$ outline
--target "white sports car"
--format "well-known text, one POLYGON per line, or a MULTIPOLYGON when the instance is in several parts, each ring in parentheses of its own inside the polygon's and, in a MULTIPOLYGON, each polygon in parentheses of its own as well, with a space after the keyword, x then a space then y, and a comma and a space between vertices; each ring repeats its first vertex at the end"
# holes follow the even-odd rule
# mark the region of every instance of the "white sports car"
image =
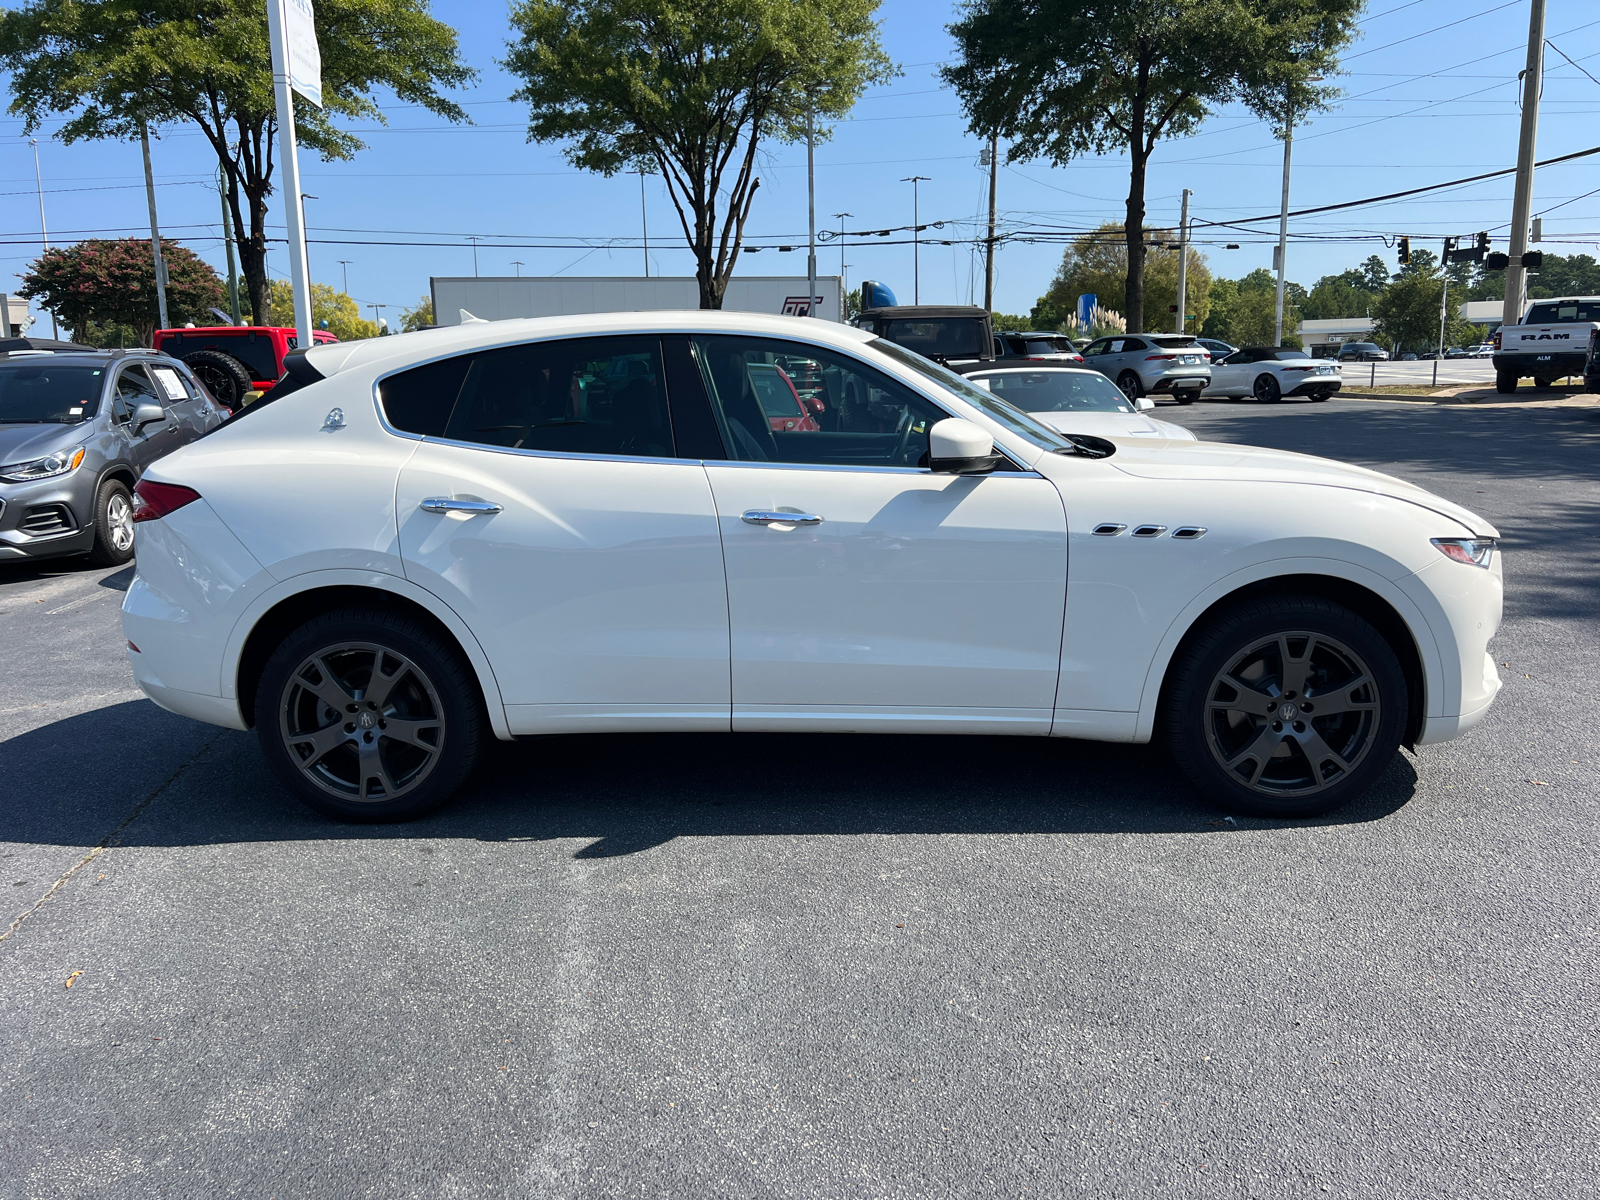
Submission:
POLYGON ((1104 374, 1085 368, 1061 367, 1024 367, 987 365, 980 368, 964 367, 960 373, 969 381, 1061 432, 1110 437, 1147 437, 1194 441, 1197 436, 1185 427, 1144 415, 1157 406, 1146 396, 1131 402, 1104 374))
POLYGON ((1325 401, 1342 389, 1342 374, 1338 362, 1332 359, 1314 359, 1302 350, 1256 346, 1238 349, 1211 364, 1211 379, 1204 392, 1205 396, 1252 397, 1262 402, 1276 402, 1286 397, 1305 396, 1314 401, 1325 401))
POLYGON ((221 726, 256 729, 265 758, 287 787, 321 812, 354 821, 407 818, 439 804, 467 778, 483 740, 580 731, 802 730, 1041 735, 1143 743, 1159 733, 1195 784, 1233 810, 1288 817, 1324 811, 1364 791, 1401 746, 1450 739, 1481 720, 1500 684, 1486 647, 1501 617, 1497 532, 1479 516, 1403 481, 1326 460, 1248 447, 1064 435, 907 349, 835 323, 749 314, 637 312, 472 324, 296 351, 279 386, 211 434, 152 465, 137 490, 137 572, 122 611, 137 682, 162 707, 221 726), (817 428, 774 429, 751 378, 776 366, 796 383, 817 428))

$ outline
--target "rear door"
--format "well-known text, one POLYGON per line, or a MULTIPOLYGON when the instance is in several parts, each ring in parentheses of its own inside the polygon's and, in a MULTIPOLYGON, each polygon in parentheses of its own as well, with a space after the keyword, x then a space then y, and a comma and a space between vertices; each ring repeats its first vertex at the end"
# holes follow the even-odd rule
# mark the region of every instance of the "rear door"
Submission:
POLYGON ((216 423, 213 419, 214 410, 200 398, 199 393, 192 388, 175 367, 157 362, 145 364, 158 393, 160 401, 171 419, 178 425, 180 442, 187 442, 198 438, 216 423))

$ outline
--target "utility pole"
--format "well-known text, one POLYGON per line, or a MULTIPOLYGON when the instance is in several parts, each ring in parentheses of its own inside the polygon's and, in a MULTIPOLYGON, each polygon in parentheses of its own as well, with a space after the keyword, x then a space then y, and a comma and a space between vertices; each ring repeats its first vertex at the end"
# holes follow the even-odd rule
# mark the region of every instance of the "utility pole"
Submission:
POLYGON ((166 291, 167 278, 161 247, 157 216, 157 208, 147 123, 141 118, 140 134, 150 223, 159 326, 160 330, 170 328, 166 291))
POLYGON ((648 231, 645 182, 646 170, 641 166, 639 171, 641 194, 641 218, 643 234, 644 274, 645 279, 650 277, 650 270, 648 248, 648 231))
POLYGON ((1541 98, 1545 33, 1545 0, 1531 0, 1530 27, 1526 67, 1522 77, 1522 114, 1509 246, 1509 262, 1505 271, 1505 287, 1502 323, 1507 327, 1520 323, 1525 302, 1526 270, 1520 259, 1528 251, 1529 215, 1532 199, 1539 103, 1541 98))
POLYGON ((345 295, 349 295, 348 282, 348 265, 354 260, 337 260, 338 264, 343 268, 342 278, 343 282, 343 291, 345 295))
POLYGON ((844 219, 855 215, 848 212, 838 212, 831 215, 840 221, 839 239, 840 257, 840 275, 841 301, 848 291, 846 270, 847 266, 845 256, 845 238, 844 219))
POLYGON ((815 317, 816 289, 816 232, 814 154, 814 100, 809 94, 806 118, 807 143, 808 197, 808 285, 806 312, 807 317, 815 317))
POLYGON ((914 304, 920 304, 920 282, 919 185, 921 181, 929 181, 931 177, 916 175, 904 178, 901 182, 913 182, 914 195, 913 240, 914 246, 914 304))
MULTIPOLYGON (((37 149, 37 138, 30 138, 30 143, 35 161, 43 250, 48 253, 49 246, 42 186, 42 176, 37 149)), ((52 337, 59 339, 59 330, 55 313, 51 310, 52 330, 52 337)))
POLYGON ((233 325, 237 326, 242 324, 232 219, 224 179, 224 174, 219 171, 218 181, 222 212, 224 237, 228 270, 228 289, 230 314, 233 325))
POLYGON ((989 169, 989 205, 986 244, 984 309, 993 312, 995 238, 996 227, 998 135, 992 134, 988 149, 989 169))
POLYGON ((1285 298, 1285 276, 1290 183, 1290 170, 1293 128, 1293 113, 1290 109, 1286 114, 1279 235, 1275 255, 1276 278, 1275 305, 1274 346, 1283 345, 1283 333, 1285 298))
MULTIPOLYGON (((1191 189, 1183 189, 1181 207, 1176 308, 1177 306, 1176 332, 1182 334, 1186 332, 1187 268, 1187 259, 1189 228, 1189 203, 1192 193, 1191 189)), ((1279 320, 1281 324, 1281 308, 1279 320)))

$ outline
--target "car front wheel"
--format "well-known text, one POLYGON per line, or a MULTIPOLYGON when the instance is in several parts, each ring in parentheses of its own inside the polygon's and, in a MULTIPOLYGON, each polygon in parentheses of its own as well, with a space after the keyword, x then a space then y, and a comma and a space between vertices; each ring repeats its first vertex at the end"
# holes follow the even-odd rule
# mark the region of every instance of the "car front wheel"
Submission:
POLYGON ((94 540, 88 557, 95 566, 117 566, 127 562, 134 556, 134 531, 132 497, 127 485, 115 479, 103 482, 96 495, 94 517, 94 540))
POLYGON ((256 731, 264 754, 279 778, 301 801, 326 816, 354 822, 406 821, 442 805, 469 775, 478 754, 483 723, 482 703, 470 668, 456 647, 416 620, 399 614, 351 610, 319 616, 291 634, 269 657, 256 696, 256 731))
POLYGON ((1191 781, 1225 808, 1270 818, 1306 817, 1328 812, 1364 793, 1392 762, 1403 732, 1409 702, 1405 678, 1393 649, 1371 624, 1349 609, 1317 597, 1289 595, 1258 598, 1232 609, 1199 634, 1176 660, 1164 698, 1165 729, 1173 757, 1191 781))

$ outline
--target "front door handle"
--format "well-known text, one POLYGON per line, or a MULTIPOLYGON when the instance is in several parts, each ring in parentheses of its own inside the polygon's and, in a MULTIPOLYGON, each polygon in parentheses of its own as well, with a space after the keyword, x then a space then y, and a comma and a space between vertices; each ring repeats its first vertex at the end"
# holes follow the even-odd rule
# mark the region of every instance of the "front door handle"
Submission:
POLYGON ((434 497, 421 500, 419 507, 424 511, 434 513, 461 512, 471 514, 495 514, 504 510, 500 504, 478 500, 455 499, 446 497, 434 497))
POLYGON ((742 513, 742 520, 746 523, 761 525, 786 524, 797 525, 813 525, 823 523, 823 516, 796 512, 791 512, 768 510, 750 510, 742 513))

